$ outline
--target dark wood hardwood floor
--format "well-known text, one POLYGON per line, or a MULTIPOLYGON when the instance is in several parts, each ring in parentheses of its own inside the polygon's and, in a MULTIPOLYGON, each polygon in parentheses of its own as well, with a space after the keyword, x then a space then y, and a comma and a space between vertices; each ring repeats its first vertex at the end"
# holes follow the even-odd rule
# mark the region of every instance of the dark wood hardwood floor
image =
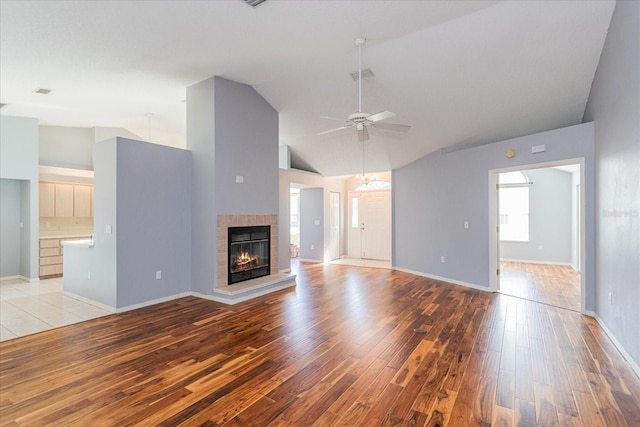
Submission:
POLYGON ((101 426, 155 425, 220 426, 353 426, 368 425, 453 426, 640 426, 640 381, 594 320, 575 312, 504 295, 487 293, 391 270, 300 263, 296 287, 233 306, 188 297, 124 313, 112 315, 0 343, 0 425, 56 425, 101 426))

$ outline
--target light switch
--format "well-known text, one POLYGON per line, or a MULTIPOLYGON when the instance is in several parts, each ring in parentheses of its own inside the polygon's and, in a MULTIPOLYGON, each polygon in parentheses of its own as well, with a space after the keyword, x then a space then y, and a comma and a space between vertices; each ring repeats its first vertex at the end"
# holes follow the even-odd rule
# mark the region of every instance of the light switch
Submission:
POLYGON ((315 220, 314 223, 316 225, 320 225, 320 220, 315 220))
POLYGON ((112 234, 112 225, 106 225, 106 231, 105 229, 106 234, 112 234))
POLYGON ((236 182, 237 184, 241 184, 244 183, 244 177, 242 176, 236 176, 236 182))

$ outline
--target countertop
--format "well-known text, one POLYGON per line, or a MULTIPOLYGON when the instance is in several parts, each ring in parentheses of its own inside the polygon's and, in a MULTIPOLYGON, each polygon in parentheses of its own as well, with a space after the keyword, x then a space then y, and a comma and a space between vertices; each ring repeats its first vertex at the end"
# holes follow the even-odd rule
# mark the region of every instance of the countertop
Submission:
POLYGON ((94 246, 94 241, 90 239, 79 239, 75 240, 62 240, 61 243, 64 246, 82 247, 85 248, 93 248, 94 246))
POLYGON ((53 231, 44 233, 42 231, 39 235, 39 239, 69 239, 86 238, 92 235, 93 231, 82 232, 76 231, 53 231))

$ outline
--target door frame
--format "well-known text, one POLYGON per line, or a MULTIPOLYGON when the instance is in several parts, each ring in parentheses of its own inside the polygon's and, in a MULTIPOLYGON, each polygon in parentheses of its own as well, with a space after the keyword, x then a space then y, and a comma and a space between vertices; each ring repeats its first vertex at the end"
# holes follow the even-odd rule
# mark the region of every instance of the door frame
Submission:
POLYGON ((580 179, 579 183, 580 195, 578 202, 579 219, 578 230, 579 238, 578 257, 578 261, 580 268, 580 311, 585 315, 586 294, 585 267, 585 213, 586 209, 585 204, 585 159, 582 157, 549 162, 532 164, 526 164, 505 168, 495 169, 489 170, 488 188, 489 206, 489 290, 492 292, 499 292, 499 282, 500 278, 498 272, 500 264, 499 248, 500 244, 498 231, 499 221, 498 174, 502 173, 525 170, 548 168, 559 166, 571 165, 578 164, 580 169, 580 179))

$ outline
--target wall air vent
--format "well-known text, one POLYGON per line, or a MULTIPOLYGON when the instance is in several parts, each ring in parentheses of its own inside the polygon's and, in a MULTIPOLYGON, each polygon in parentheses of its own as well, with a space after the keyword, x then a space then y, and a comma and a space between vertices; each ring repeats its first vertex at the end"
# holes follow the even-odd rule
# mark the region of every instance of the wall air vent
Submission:
MULTIPOLYGON (((362 70, 362 79, 375 77, 371 69, 367 68, 362 70)), ((351 76, 354 81, 358 81, 358 71, 356 71, 351 73, 351 76)))
POLYGON ((1 108, 7 105, 6 103, 0 103, 0 108, 1 108))
POLYGON ((42 88, 35 90, 35 93, 41 94, 45 95, 50 93, 53 90, 42 88))
POLYGON ((243 0, 246 4, 252 7, 256 7, 265 2, 267 0, 243 0))

